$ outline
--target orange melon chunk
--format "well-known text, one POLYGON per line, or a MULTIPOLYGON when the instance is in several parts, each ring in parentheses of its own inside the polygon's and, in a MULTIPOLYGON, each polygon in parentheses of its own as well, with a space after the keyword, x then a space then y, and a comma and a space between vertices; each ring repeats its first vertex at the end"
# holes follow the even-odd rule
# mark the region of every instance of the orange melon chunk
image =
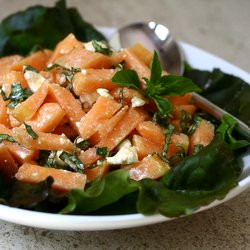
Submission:
POLYGON ((78 130, 80 134, 83 139, 87 139, 91 137, 98 129, 98 128, 104 121, 108 119, 121 108, 121 104, 120 104, 109 98, 108 97, 100 96, 89 112, 84 116, 78 124, 78 130))
MULTIPOLYGON (((125 66, 127 68, 135 70, 138 74, 139 78, 142 79, 143 77, 150 78, 150 70, 148 66, 139 58, 131 51, 128 49, 123 49, 118 56, 119 60, 121 61, 125 60, 126 63, 125 66)), ((146 87, 145 82, 141 81, 141 86, 144 90, 146 87)))
POLYGON ((169 101, 173 104, 180 105, 190 104, 192 97, 192 93, 187 93, 182 96, 168 96, 169 101))
POLYGON ((93 145, 94 145, 101 141, 105 136, 107 134, 111 132, 119 121, 121 120, 126 113, 127 109, 128 111, 128 106, 125 106, 114 115, 109 119, 105 121, 101 124, 96 132, 93 136, 91 136, 90 140, 92 144, 93 145))
MULTIPOLYGON (((37 158, 38 156, 38 151, 36 150, 30 150, 17 144, 18 143, 13 143, 8 141, 4 141, 2 142, 5 146, 6 145, 15 161, 19 164, 23 164, 24 162, 28 162, 37 158)), ((13 132, 2 124, 0 124, 0 134, 6 134, 10 136, 13 136, 13 132)))
POLYGON ((9 72, 12 66, 13 65, 14 65, 19 62, 19 61, 23 59, 23 57, 19 55, 10 55, 12 56, 8 56, 0 58, 0 80, 2 75, 9 72))
POLYGON ((15 176, 17 180, 22 181, 20 182, 34 183, 38 183, 45 180, 47 177, 51 176, 54 180, 53 185, 52 183, 52 188, 62 191, 70 191, 70 190, 75 188, 84 189, 84 188, 86 181, 86 175, 84 174, 72 172, 65 170, 50 168, 48 168, 33 164, 25 163, 19 169, 15 176))
POLYGON ((161 153, 163 149, 163 145, 165 144, 160 144, 150 140, 150 139, 143 137, 139 135, 134 135, 132 141, 133 146, 135 146, 137 151, 139 160, 143 160, 142 159, 150 154, 157 153, 161 153))
POLYGON ((113 89, 117 87, 117 85, 111 82, 111 78, 112 78, 116 71, 113 69, 86 69, 83 74, 82 72, 76 73, 73 79, 73 88, 76 95, 82 95, 95 92, 98 88, 104 88, 109 90, 113 89))
POLYGON ((73 49, 77 47, 83 47, 82 43, 76 39, 76 37, 72 33, 70 34, 56 45, 56 47, 52 54, 47 63, 47 65, 50 65, 54 63, 57 58, 63 55, 68 53, 69 52, 73 49))
POLYGON ((55 103, 44 103, 36 113, 31 120, 26 123, 32 126, 34 130, 44 132, 52 132, 58 125, 61 121, 65 114, 64 110, 61 108, 59 104, 55 103))
POLYGON ((175 105, 174 103, 173 108, 173 115, 174 119, 181 119, 182 114, 182 110, 183 111, 187 112, 191 117, 194 114, 197 109, 197 107, 195 105, 191 104, 175 105))
POLYGON ((193 153, 194 149, 196 145, 201 145, 205 147, 206 146, 211 143, 215 133, 215 129, 214 125, 210 122, 206 120, 202 119, 199 123, 198 126, 194 132, 189 138, 190 142, 189 146, 188 151, 189 154, 193 153))
POLYGON ((18 168, 17 164, 11 155, 8 149, 4 144, 0 144, 0 171, 5 177, 9 179, 9 178, 13 178, 18 170, 18 168))
POLYGON ((35 150, 56 150, 56 151, 60 150, 69 151, 69 152, 73 151, 74 147, 73 143, 64 135, 60 135, 35 131, 38 136, 38 139, 33 139, 29 133, 27 132, 25 128, 21 127, 15 127, 17 128, 13 128, 13 136, 16 141, 28 149, 35 150))
POLYGON ((106 174, 107 174, 110 168, 110 165, 106 162, 108 161, 103 161, 101 164, 93 168, 85 168, 85 172, 87 176, 87 180, 90 181, 92 181, 98 177, 102 177, 106 174))
POLYGON ((51 95, 61 107, 65 112, 68 119, 72 127, 77 131, 78 129, 76 123, 80 121, 80 119, 86 114, 83 110, 79 101, 75 99, 71 92, 64 88, 56 84, 50 84, 49 87, 49 95, 51 95))
POLYGON ((6 106, 8 102, 3 100, 2 96, 0 96, 0 124, 2 124, 6 126, 7 127, 9 127, 10 126, 9 115, 8 115, 6 106))
POLYGON ((136 129, 139 133, 142 136, 146 138, 151 140, 152 141, 161 145, 164 145, 165 139, 165 135, 161 127, 153 122, 151 121, 144 121, 140 123, 139 123, 136 129))
POLYGON ((153 57, 153 56, 152 52, 148 50, 148 49, 141 45, 143 44, 139 43, 135 43, 132 47, 128 49, 128 50, 132 52, 143 62, 149 67, 152 59, 153 57))
POLYGON ((33 94, 28 98, 24 101, 15 107, 11 114, 20 122, 24 122, 29 120, 33 117, 44 101, 48 93, 48 85, 46 82, 42 84, 42 85, 38 90, 38 91, 33 94))
POLYGON ((107 147, 109 151, 110 150, 114 149, 117 145, 127 137, 136 127, 140 122, 146 120, 148 117, 147 113, 142 109, 138 108, 129 108, 129 109, 123 117, 116 125, 113 130, 104 137, 97 145, 99 147, 107 147))
POLYGON ((4 89, 6 96, 9 96, 11 92, 11 87, 13 83, 20 83, 23 88, 27 87, 27 83, 24 77, 22 72, 12 71, 11 71, 5 74, 1 75, 0 76, 0 85, 2 85, 4 89))
POLYGON ((48 50, 43 50, 35 52, 31 55, 24 58, 11 66, 11 70, 18 71, 22 71, 24 65, 29 65, 35 68, 40 71, 41 70, 46 67, 48 59, 49 59, 52 53, 52 51, 48 50))
POLYGON ((80 160, 86 165, 89 165, 94 163, 98 160, 102 158, 101 156, 96 154, 96 147, 107 147, 108 150, 112 150, 130 134, 140 122, 148 118, 148 117, 144 110, 139 108, 133 109, 135 108, 130 108, 119 121, 115 126, 112 131, 104 135, 104 136, 95 147, 90 148, 79 155, 80 160))
POLYGON ((167 163, 160 159, 160 157, 155 154, 144 158, 143 160, 130 166, 129 169, 129 174, 130 178, 135 180, 137 181, 145 178, 156 179, 160 178, 161 177, 172 168, 167 163))
POLYGON ((67 68, 79 68, 83 69, 92 68, 96 69, 99 68, 109 68, 116 63, 113 57, 104 55, 100 53, 96 53, 96 52, 85 49, 82 47, 77 47, 72 50, 68 53, 60 57, 55 60, 55 63, 67 68))

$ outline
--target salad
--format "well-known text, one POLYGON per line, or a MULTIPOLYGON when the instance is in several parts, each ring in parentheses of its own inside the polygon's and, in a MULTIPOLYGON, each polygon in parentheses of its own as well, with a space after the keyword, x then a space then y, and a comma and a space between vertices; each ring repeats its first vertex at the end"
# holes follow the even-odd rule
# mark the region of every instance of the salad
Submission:
POLYGON ((118 51, 112 50, 102 34, 95 30, 93 26, 83 21, 75 9, 67 9, 63 1, 59 1, 54 8, 35 6, 6 18, 0 26, 0 48, 1 56, 0 83, 1 87, 0 106, 0 196, 2 204, 39 211, 68 214, 117 214, 142 213, 146 215, 160 213, 169 217, 173 217, 192 213, 200 207, 222 198, 236 185, 242 168, 239 158, 249 147, 249 141, 233 130, 237 122, 229 115, 223 116, 222 121, 217 121, 192 103, 192 92, 199 92, 249 125, 249 115, 246 111, 250 104, 246 97, 250 92, 249 85, 236 77, 225 74, 218 69, 211 72, 198 71, 187 67, 185 76, 170 75, 163 71, 157 53, 149 51, 140 44, 118 51), (37 21, 22 28, 14 27, 13 23, 28 20, 30 16, 37 21), (38 36, 36 31, 45 26, 51 21, 52 37, 43 28, 38 36), (55 19, 63 20, 64 24, 53 27, 55 19))

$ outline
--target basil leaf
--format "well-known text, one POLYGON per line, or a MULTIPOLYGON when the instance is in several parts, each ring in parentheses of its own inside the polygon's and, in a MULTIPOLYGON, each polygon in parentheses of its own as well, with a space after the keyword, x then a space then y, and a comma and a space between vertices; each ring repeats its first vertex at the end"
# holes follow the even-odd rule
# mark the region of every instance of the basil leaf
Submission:
POLYGON ((77 156, 71 154, 64 151, 59 155, 59 158, 64 162, 70 167, 77 172, 83 173, 84 167, 84 165, 77 156))
POLYGON ((158 109, 158 112, 162 119, 163 118, 168 118, 172 112, 172 106, 170 102, 167 98, 159 97, 161 96, 153 95, 155 96, 150 96, 154 101, 158 109))
POLYGON ((31 126, 25 123, 24 122, 25 128, 28 133, 32 138, 33 140, 37 140, 38 138, 38 134, 35 133, 31 126))
POLYGON ((133 88, 139 91, 140 91, 140 82, 139 77, 136 71, 129 69, 124 69, 114 73, 116 74, 112 77, 111 81, 119 85, 124 87, 128 87, 133 88))
POLYGON ((150 82, 154 83, 158 83, 156 82, 160 81, 162 73, 162 67, 160 61, 158 57, 158 55, 154 50, 154 53, 152 61, 150 66, 151 72, 150 78, 150 82))
POLYGON ((189 92, 199 92, 202 90, 195 84, 194 84, 192 80, 188 78, 182 76, 172 75, 164 75, 166 76, 162 76, 159 82, 160 83, 155 84, 154 89, 155 87, 155 94, 162 96, 166 96, 166 95, 170 96, 174 96, 179 95, 181 96, 189 92))
POLYGON ((105 55, 109 55, 108 56, 112 54, 112 50, 111 49, 107 47, 108 48, 104 47, 103 47, 95 40, 92 41, 92 45, 94 48, 96 53, 97 52, 105 55))

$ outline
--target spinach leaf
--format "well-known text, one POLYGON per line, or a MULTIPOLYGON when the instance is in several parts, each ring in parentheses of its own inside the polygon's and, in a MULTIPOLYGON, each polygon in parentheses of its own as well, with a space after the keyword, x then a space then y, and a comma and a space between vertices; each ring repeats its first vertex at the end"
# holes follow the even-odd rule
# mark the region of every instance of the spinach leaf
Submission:
POLYGON ((104 36, 100 33, 90 24, 83 20, 78 12, 75 8, 67 8, 64 0, 59 0, 54 7, 46 7, 39 5, 34 6, 22 11, 13 14, 4 19, 0 25, 0 56, 15 54, 27 55, 31 51, 33 47, 38 46, 44 48, 53 49, 58 42, 66 37, 69 33, 73 33, 81 41, 86 42, 93 39, 100 40, 106 40, 104 36))
POLYGON ((232 148, 234 150, 241 148, 246 147, 250 145, 250 142, 244 139, 240 140, 234 138, 233 133, 235 126, 237 126, 237 121, 234 119, 229 115, 224 115, 222 118, 222 122, 220 126, 217 128, 217 132, 221 134, 223 138, 223 140, 229 144, 232 148))
POLYGON ((224 73, 219 69, 215 68, 212 72, 193 69, 194 70, 186 70, 185 76, 190 78, 203 90, 202 93, 203 96, 223 109, 230 113, 245 123, 250 127, 250 97, 250 85, 245 82, 241 79, 235 76, 228 74, 224 73))
POLYGON ((116 170, 109 173, 101 179, 97 179, 90 183, 90 187, 87 187, 85 191, 78 189, 73 190, 67 195, 69 200, 68 205, 60 212, 63 213, 86 214, 95 211, 103 207, 113 203, 119 200, 126 195, 134 192, 138 190, 138 183, 134 181, 129 179, 129 171, 122 169, 116 170))
POLYGON ((226 195, 229 190, 237 185, 237 179, 241 170, 241 167, 235 157, 234 153, 228 144, 224 142, 222 137, 219 133, 214 139, 211 144, 200 150, 197 154, 188 156, 168 172, 160 181, 156 181, 148 179, 140 180, 141 184, 138 202, 138 211, 144 214, 151 214, 159 212, 164 215, 169 217, 173 217, 192 213, 200 207, 209 203, 217 199, 221 199, 226 195))

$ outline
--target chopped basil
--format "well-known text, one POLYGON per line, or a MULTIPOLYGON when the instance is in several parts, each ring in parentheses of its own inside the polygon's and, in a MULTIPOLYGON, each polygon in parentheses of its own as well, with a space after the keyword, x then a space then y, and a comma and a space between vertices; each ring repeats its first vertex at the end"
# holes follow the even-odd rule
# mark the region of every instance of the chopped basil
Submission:
POLYGON ((123 70, 126 62, 124 61, 126 60, 122 60, 116 67, 116 69, 121 70, 123 70))
POLYGON ((0 134, 0 143, 4 141, 5 140, 9 141, 10 142, 15 143, 16 142, 13 137, 6 134, 0 134))
POLYGON ((38 73, 40 72, 35 68, 29 65, 25 65, 24 64, 23 69, 24 74, 26 71, 32 71, 38 73))
POLYGON ((104 157, 109 155, 109 153, 107 147, 97 147, 96 150, 96 154, 101 156, 105 156, 104 157))
POLYGON ((75 146, 80 149, 83 150, 87 150, 90 146, 91 148, 91 142, 88 140, 84 140, 80 138, 82 137, 77 137, 74 141, 75 146))
POLYGON ((103 47, 95 40, 92 41, 92 45, 94 48, 96 53, 97 52, 105 55, 109 55, 108 56, 112 54, 112 50, 108 47, 103 47))
POLYGON ((191 115, 187 112, 183 110, 182 109, 181 114, 180 123, 181 131, 186 134, 186 132, 187 134, 191 125, 190 122, 191 124, 192 119, 191 115))
POLYGON ((31 126, 25 123, 24 123, 26 130, 30 136, 31 136, 33 140, 37 140, 38 138, 38 134, 35 133, 31 126))
POLYGON ((66 152, 64 150, 59 156, 59 158, 71 168, 77 172, 82 173, 84 172, 84 165, 77 156, 74 155, 66 152))
POLYGON ((19 83, 13 83, 11 87, 11 92, 9 96, 10 97, 7 97, 3 89, 1 89, 1 94, 4 101, 10 100, 10 101, 6 106, 9 108, 14 108, 21 102, 25 100, 30 96, 33 94, 28 88, 22 88, 21 84, 19 83))
POLYGON ((49 72, 55 70, 61 70, 61 75, 62 73, 65 77, 65 82, 61 83, 61 86, 66 86, 66 89, 71 90, 73 86, 73 80, 75 73, 80 72, 81 72, 81 70, 80 68, 76 68, 72 67, 69 69, 58 64, 54 64, 49 67, 43 69, 44 71, 49 72))
POLYGON ((170 142, 171 137, 174 131, 174 126, 170 124, 169 124, 167 128, 166 128, 164 132, 165 136, 165 143, 163 148, 162 155, 163 157, 167 157, 166 156, 168 152, 168 149, 170 142))
POLYGON ((177 144, 175 145, 181 149, 174 155, 169 158, 169 162, 173 163, 173 162, 177 163, 175 162, 178 161, 183 158, 185 157, 185 151, 182 145, 181 144, 177 144))
POLYGON ((123 103, 123 94, 124 90, 122 87, 119 91, 119 101, 122 105, 123 103))

